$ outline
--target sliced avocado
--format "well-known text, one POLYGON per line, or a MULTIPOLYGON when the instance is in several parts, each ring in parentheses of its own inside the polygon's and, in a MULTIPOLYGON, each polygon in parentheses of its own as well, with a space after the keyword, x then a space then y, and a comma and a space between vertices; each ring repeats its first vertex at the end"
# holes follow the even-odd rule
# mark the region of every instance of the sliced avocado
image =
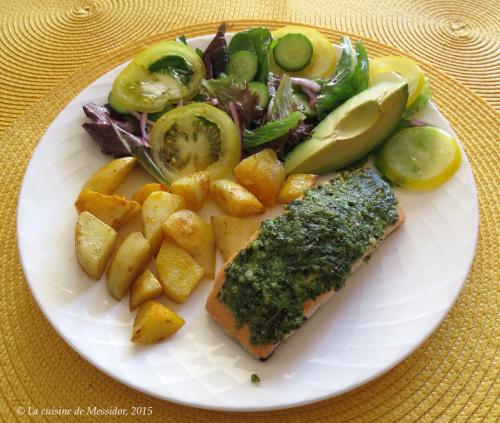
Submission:
POLYGON ((388 83, 379 84, 365 90, 349 99, 337 108, 318 124, 311 134, 311 138, 301 143, 286 156, 284 165, 287 174, 294 173, 323 173, 340 169, 360 159, 374 148, 391 134, 398 124, 405 109, 408 96, 408 87, 406 82, 394 83, 388 83))

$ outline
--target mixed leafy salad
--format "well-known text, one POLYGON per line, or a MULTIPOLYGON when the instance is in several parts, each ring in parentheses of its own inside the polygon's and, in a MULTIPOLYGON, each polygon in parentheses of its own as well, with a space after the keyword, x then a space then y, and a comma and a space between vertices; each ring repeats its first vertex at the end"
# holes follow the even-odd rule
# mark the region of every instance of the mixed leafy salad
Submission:
MULTIPOLYGON (((174 41, 163 41, 152 45, 135 57, 117 77, 105 105, 90 103, 83 107, 88 120, 83 126, 105 153, 116 157, 133 156, 159 183, 171 183, 181 176, 205 169, 215 179, 227 175, 242 158, 268 148, 273 149, 289 173, 320 173, 344 167, 366 155, 399 128, 413 126, 411 115, 427 106, 431 94, 428 80, 415 62, 405 57, 387 56, 370 60, 363 42, 353 43, 346 35, 340 38, 341 53, 339 58, 328 38, 312 28, 289 26, 273 31, 260 27, 238 32, 228 41, 225 24, 221 24, 205 51, 191 48, 183 35, 174 41), (375 120, 387 119, 383 104, 377 104, 377 118, 372 106, 382 97, 392 95, 392 89, 405 94, 399 97, 404 104, 385 126, 375 120), (336 149, 323 150, 320 144, 347 144, 341 136, 363 147, 339 160, 336 149), (332 154, 338 158, 315 169, 311 164, 319 157, 332 154), (385 88, 375 96, 374 87, 381 84, 385 88), (287 169, 288 157, 293 157, 294 165, 287 169), (378 125, 384 130, 372 129, 378 125)), ((392 182, 403 184, 407 175, 400 168, 392 182)), ((426 173, 425 166, 418 164, 409 172, 426 173)))

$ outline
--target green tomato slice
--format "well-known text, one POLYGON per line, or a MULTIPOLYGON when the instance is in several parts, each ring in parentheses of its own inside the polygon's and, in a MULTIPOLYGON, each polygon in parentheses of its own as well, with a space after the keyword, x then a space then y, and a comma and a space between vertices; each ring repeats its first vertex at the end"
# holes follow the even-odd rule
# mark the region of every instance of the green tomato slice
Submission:
POLYGON ((150 142, 153 152, 154 161, 161 169, 169 181, 173 181, 182 176, 204 170, 208 172, 212 180, 224 177, 230 173, 241 157, 241 144, 239 132, 231 118, 220 109, 205 103, 193 103, 185 106, 176 108, 166 113, 153 125, 150 135, 150 142))
POLYGON ((443 130, 429 126, 422 127, 412 127, 404 129, 398 132, 385 142, 378 155, 377 160, 379 167, 386 177, 396 184, 409 189, 420 190, 426 190, 433 189, 441 185, 449 179, 459 167, 461 162, 461 151, 455 139, 443 130))
POLYGON ((175 41, 164 41, 152 45, 138 55, 118 76, 114 82, 111 95, 114 105, 122 110, 153 113, 163 110, 169 102, 191 99, 199 90, 201 81, 205 74, 205 70, 202 60, 190 47, 175 41))

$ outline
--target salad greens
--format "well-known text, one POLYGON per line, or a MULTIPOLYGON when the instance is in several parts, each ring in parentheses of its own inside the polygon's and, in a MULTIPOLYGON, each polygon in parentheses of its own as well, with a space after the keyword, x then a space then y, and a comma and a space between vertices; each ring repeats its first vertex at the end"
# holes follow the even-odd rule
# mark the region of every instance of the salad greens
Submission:
POLYGON ((140 128, 139 121, 132 116, 123 116, 119 115, 108 106, 100 106, 94 103, 88 103, 83 106, 84 112, 88 119, 82 126, 98 144, 104 154, 111 155, 117 157, 121 157, 130 155, 130 151, 122 143, 115 132, 112 125, 114 124, 131 135, 140 136, 140 128))
POLYGON ((229 56, 225 36, 225 24, 222 22, 215 36, 201 56, 206 70, 206 79, 219 78, 225 71, 225 69, 229 60, 229 56))
POLYGON ((268 29, 260 27, 237 33, 232 39, 229 45, 229 54, 232 55, 240 51, 250 51, 256 55, 259 63, 259 69, 257 75, 256 80, 265 83, 267 83, 269 72, 269 46, 272 40, 272 37, 268 29))
POLYGON ((148 68, 149 72, 159 73, 163 73, 168 74, 179 80, 183 85, 187 85, 189 82, 193 73, 192 67, 190 65, 183 57, 179 56, 172 55, 163 57, 152 64, 148 68))
MULTIPOLYGON (((114 84, 107 105, 101 106, 91 103, 84 106, 84 111, 88 119, 82 126, 100 146, 103 153, 116 156, 135 155, 144 167, 157 179, 163 182, 164 178, 150 155, 148 134, 157 120, 167 113, 179 107, 194 103, 207 103, 220 109, 230 116, 239 131, 244 155, 252 154, 264 148, 273 148, 281 159, 299 144, 309 139, 312 131, 325 117, 347 100, 368 87, 369 64, 366 50, 362 42, 352 43, 348 36, 341 37, 342 54, 333 72, 329 68, 319 78, 303 72, 290 75, 269 60, 277 43, 267 28, 258 27, 236 33, 228 43, 225 36, 226 26, 223 22, 204 51, 196 49, 196 55, 188 44, 185 36, 179 36, 175 42, 160 42, 148 49, 147 54, 141 53, 141 58, 154 57, 154 61, 146 62, 136 60, 138 65, 127 76, 124 85, 114 84), (146 113, 154 107, 141 110, 139 106, 160 102, 165 93, 172 93, 162 110, 146 113)), ((404 117, 409 118, 412 114, 426 106, 431 95, 427 78, 424 87, 417 98, 406 111, 404 117)), ((301 50, 300 45, 309 45, 308 32, 304 31, 301 37, 308 39, 307 43, 297 43, 298 55, 312 53, 301 50)), ((303 61, 304 57, 292 57, 288 58, 294 62, 303 61)))
POLYGON ((249 130, 245 129, 243 132, 243 149, 250 149, 261 145, 267 143, 287 134, 293 129, 298 126, 299 122, 303 120, 305 116, 301 113, 296 111, 282 119, 271 121, 264 124, 264 125, 253 130, 249 130))
POLYGON ((332 79, 323 83, 323 88, 317 100, 317 108, 320 115, 324 117, 327 113, 333 110, 343 102, 354 95, 366 89, 368 85, 369 67, 367 53, 362 42, 357 42, 355 51, 350 40, 348 37, 342 36, 341 41, 343 51, 340 59, 332 79))
POLYGON ((425 108, 429 102, 431 98, 431 91, 428 78, 425 78, 424 86, 421 92, 414 102, 409 105, 403 114, 403 118, 410 118, 414 114, 419 111, 425 108))
POLYGON ((110 122, 112 128, 117 138, 122 145, 124 149, 128 151, 129 155, 136 157, 143 168, 154 178, 161 183, 168 184, 169 182, 165 175, 153 158, 153 152, 151 147, 148 142, 124 130, 114 122, 110 122))
POLYGON ((275 93, 274 98, 273 104, 269 114, 270 120, 281 119, 285 118, 298 109, 297 105, 293 96, 292 84, 289 76, 286 73, 282 78, 275 93))
POLYGON ((203 80, 201 84, 203 88, 209 96, 209 101, 213 100, 214 104, 230 114, 230 108, 231 104, 235 105, 240 121, 248 125, 262 115, 262 110, 259 105, 259 95, 253 91, 245 84, 238 84, 233 82, 231 78, 226 77, 221 79, 203 80))

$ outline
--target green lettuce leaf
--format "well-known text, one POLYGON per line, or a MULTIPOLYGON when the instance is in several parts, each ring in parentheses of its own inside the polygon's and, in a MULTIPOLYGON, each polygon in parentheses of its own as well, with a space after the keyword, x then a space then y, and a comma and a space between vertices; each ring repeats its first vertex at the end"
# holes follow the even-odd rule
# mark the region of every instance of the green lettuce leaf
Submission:
POLYGON ((343 49, 342 54, 332 79, 323 84, 323 88, 317 99, 317 108, 321 118, 323 117, 346 100, 356 94, 362 91, 368 87, 368 59, 366 50, 362 42, 357 42, 354 49, 349 38, 344 36, 340 38, 343 49))
POLYGON ((230 55, 243 50, 250 51, 256 54, 259 64, 259 68, 256 80, 257 80, 266 84, 268 79, 269 69, 269 46, 272 40, 272 37, 268 29, 259 27, 240 32, 234 35, 234 36, 229 44, 228 50, 230 55))
POLYGON ((294 112, 282 119, 268 122, 262 126, 252 130, 245 129, 243 132, 243 149, 248 149, 256 147, 262 144, 267 143, 287 134, 290 131, 299 125, 299 123, 305 119, 305 116, 299 112, 294 112))
POLYGON ((285 118, 298 109, 297 105, 292 95, 293 91, 291 82, 290 77, 286 74, 284 74, 280 82, 275 94, 272 106, 271 116, 271 120, 276 120, 285 118))

